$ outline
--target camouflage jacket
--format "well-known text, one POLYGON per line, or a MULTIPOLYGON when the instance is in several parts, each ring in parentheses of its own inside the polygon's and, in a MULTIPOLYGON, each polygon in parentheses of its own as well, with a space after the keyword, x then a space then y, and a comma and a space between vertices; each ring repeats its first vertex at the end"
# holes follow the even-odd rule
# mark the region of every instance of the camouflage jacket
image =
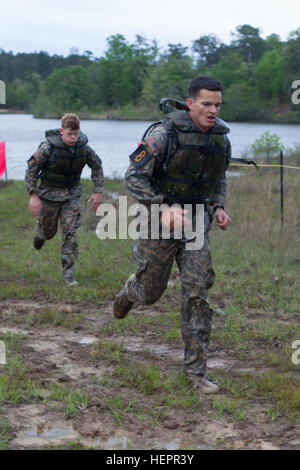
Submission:
MULTIPOLYGON (((47 131, 46 134, 47 140, 41 143, 36 151, 28 161, 28 166, 25 177, 26 185, 29 194, 36 193, 41 197, 48 200, 57 201, 67 201, 74 197, 80 197, 82 188, 80 183, 75 184, 72 188, 60 188, 46 185, 45 183, 41 183, 38 187, 38 182, 42 172, 45 168, 48 162, 51 162, 52 154, 51 149, 53 145, 55 148, 55 140, 48 137, 49 135, 56 133, 52 131, 47 131)), ((103 172, 101 160, 94 150, 90 146, 85 144, 88 142, 86 135, 80 132, 78 142, 82 144, 85 143, 84 148, 84 152, 86 156, 87 165, 91 168, 91 175, 94 185, 94 192, 102 192, 103 182, 103 172)), ((73 147, 68 147, 64 145, 60 138, 59 146, 61 149, 63 145, 71 154, 76 152, 77 144, 73 147)))
MULTIPOLYGON (((136 153, 132 154, 130 165, 125 176, 125 183, 126 187, 132 195, 137 201, 146 205, 154 203, 160 204, 164 202, 165 198, 165 194, 157 190, 154 183, 154 174, 161 168, 166 157, 166 153, 168 141, 167 131, 163 125, 159 123, 147 133, 141 143, 146 147, 147 155, 144 162, 135 163, 134 158, 132 158, 136 153)), ((223 175, 219 182, 217 183, 211 196, 211 205, 219 204, 224 206, 226 195, 226 171, 223 175)), ((228 139, 228 147, 227 151, 228 157, 228 163, 231 156, 231 146, 228 139)), ((136 159, 143 159, 137 154, 136 159)), ((218 125, 217 122, 214 127, 218 125)))

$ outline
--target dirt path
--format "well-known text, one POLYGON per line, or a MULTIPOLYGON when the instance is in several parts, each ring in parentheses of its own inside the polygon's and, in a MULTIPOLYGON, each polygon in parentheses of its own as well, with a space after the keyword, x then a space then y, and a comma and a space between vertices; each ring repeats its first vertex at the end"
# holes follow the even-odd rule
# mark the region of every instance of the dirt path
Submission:
MULTIPOLYGON (((0 334, 11 333, 19 339, 19 353, 36 388, 36 398, 18 403, 5 403, 1 411, 1 416, 8 424, 10 431, 9 449, 69 448, 75 445, 98 449, 276 449, 294 449, 300 447, 299 426, 285 419, 272 420, 266 416, 261 403, 254 403, 252 408, 247 409, 244 419, 236 420, 226 413, 218 414, 214 406, 214 400, 222 401, 227 396, 221 391, 215 396, 198 396, 199 408, 165 405, 172 395, 170 391, 163 396, 156 391, 146 393, 123 380, 118 368, 130 364, 157 365, 164 375, 177 368, 183 357, 183 348, 181 340, 166 342, 152 329, 141 328, 134 333, 119 331, 112 318, 112 305, 108 304, 100 310, 85 306, 84 317, 81 305, 47 304, 47 308, 66 316, 82 315, 76 325, 71 329, 58 325, 43 324, 39 315, 46 306, 41 302, 4 301, 0 303, 1 319, 0 334), (74 414, 66 414, 67 391, 77 391, 88 396, 87 402, 83 401, 74 414)), ((235 358, 232 352, 212 347, 208 367, 211 371, 217 370, 243 372, 249 369, 235 358)), ((143 315, 150 319, 161 314, 159 310, 142 308, 134 310, 134 316, 143 315)))

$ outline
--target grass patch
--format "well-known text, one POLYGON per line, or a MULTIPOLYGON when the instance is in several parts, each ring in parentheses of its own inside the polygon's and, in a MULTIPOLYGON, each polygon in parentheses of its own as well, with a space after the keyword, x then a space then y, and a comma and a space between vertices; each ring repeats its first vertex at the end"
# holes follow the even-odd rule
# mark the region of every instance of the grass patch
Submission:
POLYGON ((226 398, 222 399, 216 399, 216 397, 213 401, 213 409, 215 410, 217 417, 221 417, 224 413, 226 413, 235 420, 240 421, 245 419, 246 412, 243 408, 243 404, 242 400, 234 401, 236 400, 231 400, 226 398))
POLYGON ((193 408, 199 406, 199 398, 191 388, 185 375, 174 371, 168 373, 167 375, 163 374, 158 365, 150 362, 146 364, 142 363, 135 363, 127 361, 123 364, 114 368, 114 375, 121 379, 123 385, 136 389, 140 392, 147 396, 155 395, 159 396, 158 400, 162 407, 169 408, 193 408))
POLYGON ((257 379, 255 383, 256 389, 258 394, 266 397, 275 401, 281 411, 287 414, 290 419, 300 421, 300 381, 295 382, 283 375, 272 372, 263 374, 261 381, 257 379))
POLYGON ((8 444, 11 439, 9 428, 7 422, 3 419, 0 418, 0 451, 5 450, 7 450, 8 444))
POLYGON ((261 373, 256 373, 232 374, 234 377, 224 377, 224 373, 214 372, 214 376, 217 377, 218 381, 221 386, 223 392, 228 393, 232 399, 236 400, 239 405, 243 404, 244 408, 253 406, 253 402, 262 404, 266 406, 266 414, 269 409, 277 410, 277 414, 283 415, 293 421, 300 421, 300 381, 292 378, 286 375, 280 374, 273 371, 268 371, 261 373))
MULTIPOLYGON (((161 426, 161 421, 167 417, 169 412, 175 409, 181 410, 184 409, 188 411, 195 410, 199 410, 201 403, 198 396, 190 386, 184 374, 173 371, 167 374, 163 374, 158 366, 154 363, 144 364, 138 364, 127 361, 124 365, 115 367, 114 376, 122 380, 117 384, 130 389, 127 391, 123 390, 122 398, 118 393, 112 394, 112 398, 103 397, 116 424, 123 426, 127 414, 130 413, 136 416, 142 423, 146 423, 149 416, 155 426, 161 426), (140 393, 145 397, 142 400, 131 393, 130 390, 140 393), (126 392, 127 398, 123 396, 126 392)), ((110 380, 105 380, 103 383, 109 386, 111 390, 115 386, 110 380)))
POLYGON ((0 404, 4 402, 15 402, 13 403, 27 402, 31 399, 37 397, 37 390, 35 385, 28 376, 28 372, 27 368, 23 365, 21 360, 17 358, 11 358, 5 366, 2 366, 0 376, 0 404))
POLYGON ((52 384, 50 388, 50 398, 56 401, 63 402, 63 408, 64 414, 67 419, 72 418, 79 414, 87 408, 89 401, 89 397, 87 393, 72 389, 68 389, 68 388, 59 384, 52 384))
POLYGON ((135 364, 128 361, 123 365, 117 366, 114 371, 114 375, 122 379, 123 383, 138 389, 139 391, 148 395, 153 393, 159 391, 161 384, 161 372, 159 368, 156 364, 152 363, 144 364, 135 364))
POLYGON ((50 325, 57 326, 61 326, 71 330, 76 328, 82 318, 82 314, 68 312, 63 310, 61 312, 54 308, 42 308, 28 313, 26 319, 26 324, 30 326, 46 326, 50 325))
POLYGON ((2 334, 0 336, 0 340, 4 341, 6 348, 6 365, 0 365, 0 404, 7 402, 19 403, 23 402, 27 402, 32 399, 36 399, 38 395, 36 386, 30 377, 28 369, 23 362, 21 354, 21 344, 20 346, 21 339, 12 333, 7 333, 6 335, 2 334))
POLYGON ((108 408, 113 418, 117 425, 123 426, 124 419, 126 414, 129 413, 134 414, 141 422, 145 422, 144 414, 142 410, 138 405, 136 400, 126 400, 122 398, 117 394, 112 398, 104 397, 104 401, 108 408))
POLYGON ((167 312, 163 314, 151 315, 143 314, 143 312, 135 314, 134 310, 125 318, 121 321, 115 320, 101 328, 101 332, 105 334, 116 333, 128 336, 128 335, 144 333, 145 331, 153 333, 157 337, 171 342, 179 340, 181 337, 180 322, 180 314, 177 312, 167 312))
MULTIPOLYGON (((132 240, 99 240, 94 232, 99 219, 92 211, 88 212, 85 203, 92 191, 92 185, 90 181, 83 181, 83 192, 81 200, 82 208, 82 224, 78 231, 79 257, 76 267, 76 275, 79 285, 71 289, 65 286, 62 280, 62 271, 60 255, 61 234, 60 229, 54 238, 46 242, 42 249, 38 252, 33 248, 32 244, 36 228, 36 222, 28 213, 28 202, 24 181, 14 181, 0 190, 0 203, 2 208, 0 216, 1 229, 0 240, 2 248, 0 255, 0 272, 6 275, 0 275, 1 287, 1 298, 5 299, 13 296, 19 298, 39 298, 43 296, 44 300, 60 300, 68 302, 75 302, 92 301, 100 306, 105 298, 112 298, 121 287, 125 277, 132 273, 134 263, 130 261, 132 240)), ((120 182, 112 180, 106 182, 108 191, 120 190, 120 182)))
POLYGON ((98 359, 103 359, 118 362, 122 359, 122 354, 124 351, 124 347, 121 343, 120 345, 115 343, 111 341, 106 342, 101 341, 98 343, 93 347, 92 346, 91 353, 90 351, 92 357, 98 359))

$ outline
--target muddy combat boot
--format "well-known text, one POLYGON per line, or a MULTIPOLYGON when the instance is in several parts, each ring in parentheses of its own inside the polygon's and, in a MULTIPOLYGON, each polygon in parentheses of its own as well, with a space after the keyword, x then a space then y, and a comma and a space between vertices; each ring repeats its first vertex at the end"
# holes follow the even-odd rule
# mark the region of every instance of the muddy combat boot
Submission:
POLYGON ((114 316, 119 319, 121 319, 125 317, 133 306, 132 302, 128 300, 127 296, 126 296, 124 288, 123 288, 116 297, 114 302, 113 309, 114 316))
POLYGON ((65 283, 68 287, 76 286, 78 285, 78 281, 77 281, 74 279, 64 279, 65 283))
POLYGON ((187 373, 186 375, 190 382, 192 383, 193 387, 203 393, 217 393, 219 390, 219 386, 206 376, 204 374, 204 376, 187 373))
POLYGON ((73 275, 73 271, 71 271, 63 274, 63 278, 65 283, 68 287, 72 287, 78 285, 78 282, 74 279, 73 275))
POLYGON ((45 240, 40 238, 37 236, 35 236, 33 243, 34 247, 36 250, 40 250, 44 244, 45 242, 45 240))

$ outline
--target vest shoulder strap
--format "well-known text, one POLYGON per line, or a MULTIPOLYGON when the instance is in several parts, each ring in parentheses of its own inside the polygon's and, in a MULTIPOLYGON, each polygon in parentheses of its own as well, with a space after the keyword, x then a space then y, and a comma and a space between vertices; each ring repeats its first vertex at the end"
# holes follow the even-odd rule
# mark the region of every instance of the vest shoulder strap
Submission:
POLYGON ((164 153, 164 157, 163 167, 165 171, 170 160, 175 154, 180 144, 179 143, 178 133, 177 133, 174 122, 170 119, 166 119, 162 121, 161 120, 162 127, 163 126, 167 133, 167 145, 164 153))
POLYGON ((169 119, 162 119, 164 120, 157 121, 153 123, 147 128, 142 137, 142 141, 144 140, 150 131, 158 125, 162 125, 165 130, 166 130, 167 134, 167 144, 164 150, 163 156, 164 156, 163 166, 165 170, 169 161, 176 152, 179 146, 179 142, 178 135, 176 131, 175 126, 173 121, 169 119), (176 139, 176 148, 172 152, 172 148, 174 145, 174 141, 176 139))
POLYGON ((49 149, 46 155, 46 158, 42 168, 39 174, 40 179, 44 174, 48 166, 49 159, 53 154, 54 150, 54 146, 50 143, 48 141, 49 145, 49 149))
POLYGON ((157 121, 153 123, 146 129, 146 130, 143 135, 141 140, 143 141, 149 132, 156 126, 163 123, 161 122, 163 121, 157 121))

